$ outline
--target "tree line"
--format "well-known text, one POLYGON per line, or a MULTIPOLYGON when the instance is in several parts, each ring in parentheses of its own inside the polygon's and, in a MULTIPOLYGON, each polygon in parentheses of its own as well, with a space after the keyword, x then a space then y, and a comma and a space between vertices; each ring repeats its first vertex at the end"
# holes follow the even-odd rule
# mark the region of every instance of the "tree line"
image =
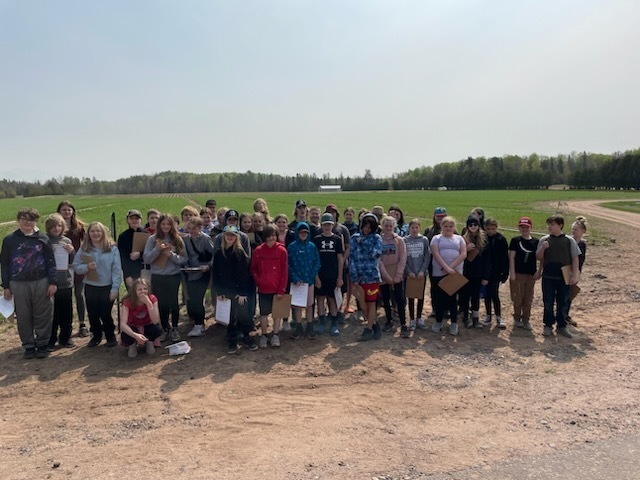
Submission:
POLYGON ((18 196, 67 195, 188 193, 207 192, 300 192, 317 191, 321 185, 339 184, 344 191, 437 189, 443 187, 450 189, 541 189, 558 184, 565 184, 575 188, 591 189, 595 188, 640 189, 640 149, 611 154, 577 153, 554 156, 541 156, 534 154, 527 156, 507 155, 500 157, 472 157, 456 162, 438 164, 434 166, 424 166, 384 178, 375 178, 369 169, 360 177, 302 174, 291 176, 251 172, 238 173, 234 172, 201 174, 169 171, 148 175, 138 175, 111 181, 105 181, 87 177, 79 178, 67 176, 39 182, 0 180, 0 199, 18 196))

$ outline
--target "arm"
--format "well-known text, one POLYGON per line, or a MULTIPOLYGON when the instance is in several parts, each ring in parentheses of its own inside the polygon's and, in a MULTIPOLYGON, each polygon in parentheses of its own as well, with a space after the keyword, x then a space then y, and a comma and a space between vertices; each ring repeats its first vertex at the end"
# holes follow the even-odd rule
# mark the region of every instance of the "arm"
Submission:
POLYGON ((284 252, 280 259, 280 270, 281 274, 280 275, 278 289, 277 293, 282 296, 286 291, 288 280, 288 255, 286 249, 283 249, 284 252))
POLYGON ((156 235, 151 235, 147 240, 146 244, 144 249, 143 256, 144 263, 148 264, 152 264, 156 260, 160 254, 162 250, 156 241, 156 235))
MULTIPOLYGON (((459 265, 465 261, 467 253, 466 244, 463 239, 459 242, 460 248, 458 257, 451 263, 450 268, 453 270, 459 265)), ((450 273, 454 273, 452 272, 447 272, 450 273)))
POLYGON ((511 281, 515 281, 516 279, 515 262, 516 252, 512 250, 509 250, 508 254, 509 266, 509 272, 511 281))
POLYGON ((339 288, 343 286, 343 274, 344 258, 344 254, 338 254, 338 273, 336 285, 339 288))
POLYGON ((112 249, 111 276, 111 286, 110 299, 114 301, 117 297, 122 280, 123 277, 118 249, 115 245, 112 249))
POLYGON ((427 276, 428 269, 431 259, 431 252, 428 239, 426 237, 422 237, 423 239, 423 257, 421 265, 419 271, 417 272, 418 276, 427 276))
POLYGON ((73 268, 75 273, 81 275, 87 274, 89 269, 87 264, 82 261, 82 256, 87 255, 81 247, 77 254, 74 258, 73 263, 73 268))

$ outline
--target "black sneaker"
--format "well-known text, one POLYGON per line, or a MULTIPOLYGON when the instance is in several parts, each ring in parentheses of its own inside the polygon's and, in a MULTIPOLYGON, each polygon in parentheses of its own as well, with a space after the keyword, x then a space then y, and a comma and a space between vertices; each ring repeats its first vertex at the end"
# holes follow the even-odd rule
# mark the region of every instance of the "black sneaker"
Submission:
POLYGON ((100 338, 93 337, 88 343, 87 346, 90 347, 95 347, 100 344, 102 339, 100 338))
POLYGON ((254 338, 250 336, 246 337, 248 338, 243 339, 242 344, 242 345, 250 351, 254 351, 258 350, 258 346, 254 340, 254 338))
POLYGON ((386 321, 385 325, 383 326, 382 331, 386 332, 390 332, 394 328, 393 323, 392 321, 386 321))
POLYGON ((471 328, 473 327, 473 323, 471 319, 467 318, 463 319, 463 321, 465 328, 471 328))
POLYGON ((23 354, 23 358, 26 359, 31 359, 35 358, 36 354, 36 349, 34 348, 26 348, 23 354))
POLYGON ((573 336, 568 330, 565 326, 564 328, 559 328, 557 329, 557 333, 567 338, 573 338, 573 336))
POLYGON ((374 337, 373 331, 371 329, 365 328, 362 333, 358 340, 360 342, 368 341, 373 339, 374 337))
POLYGON ((310 339, 315 339, 316 337, 316 335, 314 327, 312 323, 310 322, 308 322, 306 328, 306 336, 310 339))
POLYGON ((118 343, 116 339, 115 338, 107 340, 105 347, 112 348, 118 345, 118 343))
POLYGON ((237 354, 238 350, 237 348, 237 344, 235 342, 229 344, 227 352, 230 355, 237 354))
POLYGON ((47 358, 49 356, 49 352, 47 346, 43 347, 40 347, 36 349, 35 356, 36 358, 41 359, 47 358))
POLYGON ((410 333, 408 328, 406 325, 402 325, 401 328, 401 337, 404 338, 408 338, 410 337, 410 333))
POLYGON ((373 338, 376 340, 380 340, 381 338, 381 329, 378 323, 375 323, 372 328, 373 334, 373 338))
POLYGON ((55 344, 48 344, 46 348, 47 351, 50 352, 54 352, 55 350, 55 344))
POLYGON ((74 342, 71 340, 70 340, 65 343, 61 343, 60 346, 63 348, 73 348, 76 346, 74 342))

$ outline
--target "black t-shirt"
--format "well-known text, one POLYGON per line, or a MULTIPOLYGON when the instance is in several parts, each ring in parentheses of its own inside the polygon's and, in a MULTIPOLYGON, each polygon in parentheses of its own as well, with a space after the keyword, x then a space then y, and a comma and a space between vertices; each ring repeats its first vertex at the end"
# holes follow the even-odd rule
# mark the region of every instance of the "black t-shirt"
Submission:
POLYGON ((312 239, 317 248, 320 256, 321 267, 318 274, 321 279, 337 279, 338 275, 338 254, 343 254, 344 251, 341 236, 334 234, 330 235, 330 236, 318 235, 312 239))
POLYGON ((520 236, 518 236, 511 239, 509 247, 509 251, 515 251, 515 268, 516 274, 519 273, 533 275, 537 271, 536 258, 536 252, 538 247, 539 239, 533 237, 527 240, 520 236))

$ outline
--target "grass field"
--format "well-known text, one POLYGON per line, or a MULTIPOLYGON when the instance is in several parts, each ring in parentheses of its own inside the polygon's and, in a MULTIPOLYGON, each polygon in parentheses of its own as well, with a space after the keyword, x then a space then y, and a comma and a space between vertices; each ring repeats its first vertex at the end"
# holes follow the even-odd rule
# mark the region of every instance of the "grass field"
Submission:
POLYGON ((610 202, 602 205, 602 206, 613 209, 618 210, 636 213, 640 213, 640 202, 636 201, 622 201, 618 202, 610 202))
MULTIPOLYGON (((184 205, 203 205, 208 198, 215 198, 218 205, 232 207, 240 212, 251 211, 254 199, 261 196, 267 200, 272 216, 282 212, 291 217, 295 201, 303 197, 309 206, 316 205, 322 208, 328 203, 335 203, 341 212, 348 206, 356 208, 370 208, 374 205, 381 205, 386 209, 395 202, 404 210, 407 221, 414 217, 421 218, 423 229, 430 223, 433 210, 436 206, 442 206, 462 224, 473 207, 480 206, 484 208, 487 216, 496 218, 505 229, 515 226, 519 217, 526 215, 533 218, 535 232, 545 232, 544 219, 564 202, 583 199, 621 200, 616 208, 640 211, 638 203, 624 200, 637 196, 636 192, 589 191, 570 190, 566 191, 536 190, 529 191, 501 190, 497 191, 406 191, 311 193, 254 193, 135 195, 99 196, 53 196, 6 199, 0 200, 0 239, 16 228, 14 221, 17 210, 25 206, 37 208, 42 216, 39 225, 42 229, 46 215, 55 211, 58 203, 64 199, 70 200, 75 206, 81 219, 86 222, 97 220, 108 226, 111 213, 116 212, 116 235, 126 228, 125 215, 130 208, 137 208, 144 213, 149 207, 177 214, 184 205)), ((506 235, 511 236, 507 229, 506 235)))

